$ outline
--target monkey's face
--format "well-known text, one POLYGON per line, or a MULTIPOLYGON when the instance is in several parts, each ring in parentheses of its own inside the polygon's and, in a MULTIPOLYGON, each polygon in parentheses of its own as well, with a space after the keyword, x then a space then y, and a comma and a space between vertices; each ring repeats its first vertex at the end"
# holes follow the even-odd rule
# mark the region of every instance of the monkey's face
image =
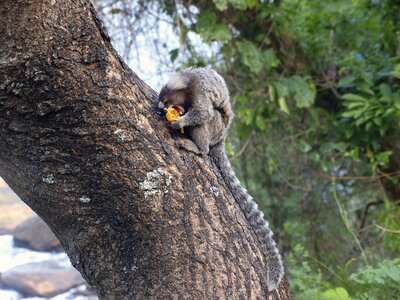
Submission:
POLYGON ((163 111, 165 112, 168 108, 173 106, 180 107, 182 110, 185 106, 185 100, 186 96, 184 91, 182 90, 172 90, 165 86, 160 92, 159 97, 158 108, 163 111))

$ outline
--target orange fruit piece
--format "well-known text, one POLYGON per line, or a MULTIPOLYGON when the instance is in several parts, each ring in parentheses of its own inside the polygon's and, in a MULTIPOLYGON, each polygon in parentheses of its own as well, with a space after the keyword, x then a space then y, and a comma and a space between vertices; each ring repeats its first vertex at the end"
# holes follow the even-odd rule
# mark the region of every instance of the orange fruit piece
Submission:
POLYGON ((172 122, 180 118, 180 113, 177 109, 173 107, 169 107, 167 110, 166 115, 166 119, 170 122, 172 122))

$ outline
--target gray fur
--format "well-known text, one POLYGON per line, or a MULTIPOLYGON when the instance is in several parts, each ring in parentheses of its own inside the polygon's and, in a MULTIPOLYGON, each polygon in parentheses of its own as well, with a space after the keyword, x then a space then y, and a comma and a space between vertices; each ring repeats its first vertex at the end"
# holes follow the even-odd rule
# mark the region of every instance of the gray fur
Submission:
MULTIPOLYGON (((177 143, 180 147, 197 154, 208 154, 213 160, 219 169, 224 180, 254 231, 261 246, 267 260, 268 290, 270 291, 276 288, 284 275, 282 260, 272 236, 272 232, 263 218, 263 214, 253 199, 241 185, 233 171, 224 149, 227 132, 234 115, 231 107, 228 90, 224 80, 215 70, 203 68, 183 70, 173 75, 165 87, 171 91, 182 90, 186 95, 185 102, 189 103, 188 112, 170 125, 174 129, 184 128, 190 139, 180 139, 177 143)), ((160 104, 164 99, 159 99, 160 104)))

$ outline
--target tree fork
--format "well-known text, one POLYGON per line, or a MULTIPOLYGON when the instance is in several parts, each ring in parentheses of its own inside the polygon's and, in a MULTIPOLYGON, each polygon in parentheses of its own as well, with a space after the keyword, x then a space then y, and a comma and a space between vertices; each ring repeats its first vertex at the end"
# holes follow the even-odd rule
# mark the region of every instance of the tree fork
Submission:
POLYGON ((153 109, 156 94, 125 65, 110 44, 110 40, 90 1, 44 0, 0 0, 0 174, 16 193, 49 225, 61 242, 71 261, 102 299, 293 299, 285 279, 277 290, 267 296, 265 262, 268 258, 262 255, 255 237, 236 203, 208 158, 195 156, 176 149, 171 135, 153 109))

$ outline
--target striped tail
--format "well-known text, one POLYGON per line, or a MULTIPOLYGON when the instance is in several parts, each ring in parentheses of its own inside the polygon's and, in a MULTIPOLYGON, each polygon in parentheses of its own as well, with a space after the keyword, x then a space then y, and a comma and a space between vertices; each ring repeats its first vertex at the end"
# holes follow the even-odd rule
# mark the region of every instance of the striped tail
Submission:
POLYGON ((210 156, 218 167, 225 182, 237 202, 244 213, 246 218, 252 227, 265 255, 267 262, 268 290, 271 291, 277 287, 284 275, 283 263, 276 244, 272 237, 273 234, 269 226, 268 222, 264 220, 264 213, 258 210, 258 206, 254 200, 241 185, 232 168, 224 149, 224 141, 210 148, 210 156))

